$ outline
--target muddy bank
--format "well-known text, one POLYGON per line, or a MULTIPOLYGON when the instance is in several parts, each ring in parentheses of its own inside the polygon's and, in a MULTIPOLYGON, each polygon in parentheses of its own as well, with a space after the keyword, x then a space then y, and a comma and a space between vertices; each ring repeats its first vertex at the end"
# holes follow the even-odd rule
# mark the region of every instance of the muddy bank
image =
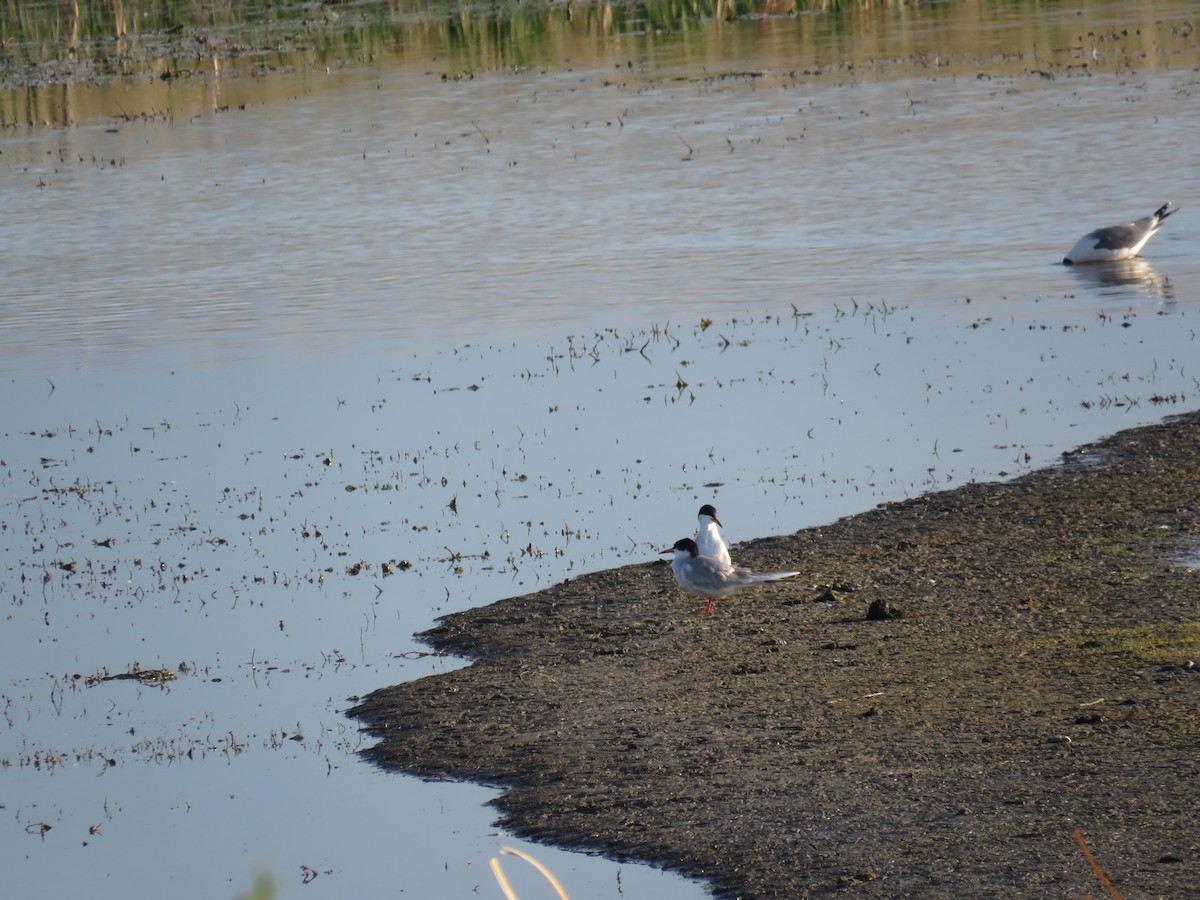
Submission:
POLYGON ((596 573, 542 591, 448 617, 424 636, 433 648, 475 660, 467 668, 374 692, 350 712, 382 740, 365 754, 378 764, 429 778, 463 779, 498 786, 503 825, 524 836, 624 859, 657 863, 708 881, 719 896, 1099 896, 1105 893, 1072 836, 1080 827, 1098 861, 1124 896, 1184 896, 1200 886, 1200 639, 1200 573, 1172 561, 1200 541, 1200 414, 1190 414, 1066 453, 1062 465, 1003 484, 975 485, 886 506, 832 524, 735 548, 735 559, 758 569, 800 568, 807 583, 770 586, 719 602, 713 615, 697 614, 661 562, 596 573), (867 618, 876 601, 887 602, 893 618, 867 618))

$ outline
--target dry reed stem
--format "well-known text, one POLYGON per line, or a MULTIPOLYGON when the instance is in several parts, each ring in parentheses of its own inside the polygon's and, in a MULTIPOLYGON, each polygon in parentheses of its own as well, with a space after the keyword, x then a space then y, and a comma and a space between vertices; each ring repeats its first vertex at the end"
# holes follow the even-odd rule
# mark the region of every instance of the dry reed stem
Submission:
MULTIPOLYGON (((521 851, 507 847, 502 847, 500 851, 501 855, 514 855, 530 864, 543 876, 555 891, 561 900, 569 900, 568 894, 552 872, 535 858, 521 851)), ((517 895, 509 883, 498 858, 494 856, 489 863, 493 875, 505 896, 506 900, 518 900, 517 895)))
POLYGON ((1074 833, 1075 839, 1088 863, 1104 887, 1115 900, 1123 900, 1122 896, 1108 878, 1091 853, 1086 843, 1081 829, 1077 827, 1074 833))

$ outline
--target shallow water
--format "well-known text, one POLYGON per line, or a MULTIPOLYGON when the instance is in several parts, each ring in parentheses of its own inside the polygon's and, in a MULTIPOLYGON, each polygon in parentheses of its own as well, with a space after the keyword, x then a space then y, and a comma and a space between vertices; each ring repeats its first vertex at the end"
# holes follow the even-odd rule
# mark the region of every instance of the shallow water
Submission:
MULTIPOLYGON (((1197 304, 1195 44, 1182 30, 1187 4, 1103 5, 1047 15, 1036 33, 1001 9, 913 10, 839 31, 788 18, 694 24, 673 34, 557 30, 533 67, 481 66, 473 45, 280 68, 255 88, 249 76, 89 86, 96 117, 73 112, 67 126, 10 126, 0 135, 6 276, 0 283, 4 632, 0 734, 7 884, 23 896, 120 895, 135 886, 187 896, 235 895, 259 868, 305 896, 497 893, 486 863, 510 838, 492 831, 484 787, 422 784, 365 768, 346 698, 459 663, 425 656, 410 636, 442 613, 542 587, 579 572, 646 560, 692 529, 698 504, 715 501, 731 542, 823 523, 890 499, 1027 471, 1094 437, 1196 406, 1197 304), (1168 197, 1184 206, 1133 264, 1063 268, 1060 255, 1090 227, 1144 215, 1168 197), (87 676, 185 664, 165 688, 87 676)), ((549 863, 576 896, 703 896, 703 888, 655 871, 521 845, 549 863)))

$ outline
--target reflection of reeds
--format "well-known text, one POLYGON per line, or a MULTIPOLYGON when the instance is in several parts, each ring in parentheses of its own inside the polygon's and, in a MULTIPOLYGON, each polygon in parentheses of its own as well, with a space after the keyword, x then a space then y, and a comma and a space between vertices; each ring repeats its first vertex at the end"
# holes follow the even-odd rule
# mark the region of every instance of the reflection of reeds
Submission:
POLYGON ((1091 3, 1080 17, 1048 17, 1040 6, 988 3, 923 5, 882 0, 648 0, 619 4, 597 0, 499 0, 495 3, 440 0, 375 0, 333 7, 315 19, 311 3, 288 0, 266 5, 235 0, 202 5, 186 0, 85 0, 70 4, 0 0, 0 126, 29 121, 71 122, 68 101, 47 99, 45 85, 154 74, 168 81, 202 75, 218 81, 280 69, 327 70, 362 61, 382 65, 437 59, 453 80, 463 73, 601 61, 610 66, 614 52, 631 68, 651 58, 658 47, 692 33, 708 34, 740 20, 736 40, 685 40, 688 64, 716 69, 734 54, 740 62, 767 46, 766 64, 790 71, 816 72, 853 66, 857 78, 874 66, 911 62, 951 74, 996 69, 1070 77, 1168 64, 1193 65, 1197 49, 1165 0, 1148 0, 1137 8, 1137 24, 1158 23, 1157 27, 1119 27, 1089 23, 1125 21, 1129 14, 1116 2, 1091 3), (616 45, 613 37, 634 38, 616 45))
MULTIPOLYGON (((1043 50, 1042 58, 1082 37, 1087 21, 1063 21, 1034 8, 1026 12, 1003 5, 960 4, 931 10, 891 0, 646 0, 630 3, 501 0, 492 4, 431 0, 402 0, 356 3, 314 22, 310 2, 196 4, 190 0, 87 0, 68 4, 0 0, 0 75, 6 82, 19 78, 21 65, 74 58, 102 68, 114 55, 145 65, 157 55, 174 51, 193 60, 214 51, 230 57, 292 48, 316 54, 323 65, 330 57, 365 58, 401 50, 427 57, 452 51, 468 52, 473 67, 534 65, 552 60, 564 39, 625 34, 653 35, 700 28, 713 21, 793 17, 797 30, 833 34, 852 42, 842 49, 851 57, 870 46, 880 48, 904 22, 918 18, 948 26, 917 52, 953 56, 976 55, 982 36, 1003 22, 1010 39, 1043 50)), ((1137 34, 1092 35, 1099 52, 1120 49, 1128 56, 1157 50, 1153 42, 1139 44, 1137 34)), ((1148 0, 1146 16, 1157 17, 1155 0, 1148 0)))

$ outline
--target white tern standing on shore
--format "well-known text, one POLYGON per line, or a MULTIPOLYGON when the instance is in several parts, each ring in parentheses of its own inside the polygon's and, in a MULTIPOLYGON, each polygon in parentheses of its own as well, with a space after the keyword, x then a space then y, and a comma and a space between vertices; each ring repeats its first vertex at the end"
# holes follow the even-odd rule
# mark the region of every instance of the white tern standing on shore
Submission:
POLYGON ((798 572, 756 573, 745 567, 737 567, 700 554, 696 542, 690 538, 684 538, 677 541, 672 548, 661 551, 665 554, 673 554, 672 569, 677 585, 684 590, 708 600, 706 611, 711 613, 714 599, 725 596, 737 590, 758 584, 783 580, 798 575, 798 572))

